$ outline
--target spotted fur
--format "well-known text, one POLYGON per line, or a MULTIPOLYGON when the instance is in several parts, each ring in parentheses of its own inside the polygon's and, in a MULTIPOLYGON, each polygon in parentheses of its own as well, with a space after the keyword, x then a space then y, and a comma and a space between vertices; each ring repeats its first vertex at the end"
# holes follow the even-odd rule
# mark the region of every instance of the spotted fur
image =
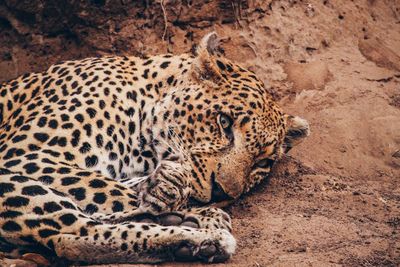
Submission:
POLYGON ((14 257, 27 252, 38 252, 81 262, 93 263, 152 262, 194 259, 209 261, 225 261, 235 252, 235 241, 230 232, 230 217, 220 209, 208 207, 186 209, 190 198, 202 203, 234 200, 268 175, 273 162, 308 134, 308 123, 302 119, 284 114, 265 89, 263 84, 255 74, 224 58, 213 54, 213 44, 217 36, 213 33, 204 37, 195 56, 185 54, 177 56, 169 54, 143 58, 129 57, 107 57, 70 61, 51 66, 46 72, 25 75, 0 85, 0 250, 14 257))

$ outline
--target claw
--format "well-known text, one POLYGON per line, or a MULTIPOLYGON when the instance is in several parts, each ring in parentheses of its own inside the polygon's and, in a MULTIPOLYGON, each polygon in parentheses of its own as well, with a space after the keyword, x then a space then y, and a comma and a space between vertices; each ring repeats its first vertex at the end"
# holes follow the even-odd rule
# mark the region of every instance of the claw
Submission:
POLYGON ((176 226, 181 224, 183 220, 179 215, 175 214, 168 214, 166 215, 161 217, 159 221, 161 222, 159 223, 165 226, 176 226))
POLYGON ((39 266, 35 263, 31 261, 29 261, 18 259, 14 259, 2 258, 4 259, 0 259, 0 266, 6 266, 23 267, 36 267, 39 266))
POLYGON ((145 223, 156 223, 154 221, 149 218, 144 218, 142 219, 138 222, 145 223))
POLYGON ((217 249, 215 245, 211 244, 212 245, 206 246, 201 248, 200 251, 201 256, 203 256, 209 258, 213 256, 217 251, 217 249))
POLYGON ((192 221, 185 221, 180 225, 183 226, 194 228, 199 228, 199 225, 196 223, 192 221))
POLYGON ((22 254, 22 259, 28 261, 33 262, 37 264, 37 266, 44 267, 50 266, 50 262, 45 258, 42 255, 34 253, 27 253, 23 255, 22 254))
POLYGON ((191 250, 188 246, 184 245, 183 245, 174 253, 177 260, 182 261, 191 261, 195 260, 195 259, 191 250))
POLYGON ((226 261, 231 257, 226 251, 221 248, 219 244, 214 241, 209 240, 205 240, 198 246, 193 245, 189 243, 185 243, 180 246, 174 253, 175 257, 175 260, 180 261, 193 261, 200 260, 204 262, 217 262, 217 263, 226 261))
POLYGON ((215 263, 221 263, 226 261, 231 257, 226 253, 220 253, 222 254, 217 254, 213 257, 212 262, 215 263))
POLYGON ((149 213, 142 213, 144 214, 139 214, 133 217, 132 220, 142 223, 158 223, 157 217, 149 213))

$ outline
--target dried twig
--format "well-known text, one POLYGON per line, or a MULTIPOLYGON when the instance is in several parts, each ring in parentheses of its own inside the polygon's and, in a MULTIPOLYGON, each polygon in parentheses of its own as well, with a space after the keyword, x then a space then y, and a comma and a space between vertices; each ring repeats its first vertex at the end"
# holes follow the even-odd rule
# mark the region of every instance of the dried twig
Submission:
POLYGON ((164 4, 164 0, 160 0, 160 4, 163 12, 164 20, 164 31, 162 36, 162 40, 165 41, 165 37, 167 32, 168 22, 167 16, 166 14, 166 10, 164 4))
POLYGON ((240 28, 242 28, 241 21, 240 23, 241 17, 241 0, 239 0, 235 5, 235 0, 232 0, 231 2, 232 8, 234 15, 236 23, 240 28))

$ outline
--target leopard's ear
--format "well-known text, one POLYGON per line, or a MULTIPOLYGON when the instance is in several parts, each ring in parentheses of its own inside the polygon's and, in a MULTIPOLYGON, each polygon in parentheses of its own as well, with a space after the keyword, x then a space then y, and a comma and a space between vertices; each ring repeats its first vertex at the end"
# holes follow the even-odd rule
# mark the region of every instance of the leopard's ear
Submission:
POLYGON ((304 119, 297 116, 285 115, 286 125, 286 133, 283 146, 284 150, 286 154, 291 148, 300 143, 308 136, 310 135, 310 129, 308 121, 304 119))
POLYGON ((192 67, 192 73, 195 78, 200 82, 204 82, 208 83, 213 86, 214 86, 223 78, 216 64, 214 57, 215 52, 218 46, 218 36, 215 32, 211 32, 203 37, 198 46, 196 50, 196 57, 193 62, 192 67))
POLYGON ((210 53, 208 54, 214 55, 217 49, 219 44, 219 40, 218 36, 216 32, 210 32, 203 37, 198 46, 196 50, 196 54, 199 55, 205 52, 210 53))

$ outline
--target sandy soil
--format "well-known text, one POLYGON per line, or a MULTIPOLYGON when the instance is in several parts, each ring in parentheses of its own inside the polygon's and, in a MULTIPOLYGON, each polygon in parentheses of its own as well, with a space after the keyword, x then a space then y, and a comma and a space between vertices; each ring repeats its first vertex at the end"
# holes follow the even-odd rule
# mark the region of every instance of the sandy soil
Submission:
MULTIPOLYGON (((66 20, 56 34, 43 27, 42 20, 36 19, 37 24, 21 23, 15 20, 18 10, 11 10, 15 17, 3 15, 11 11, 0 4, 0 70, 0 80, 10 79, 25 72, 40 70, 59 60, 106 54, 139 54, 169 52, 178 53, 189 51, 204 33, 215 30, 223 37, 221 47, 226 56, 255 71, 267 84, 271 92, 288 112, 305 117, 310 122, 312 134, 306 141, 297 147, 275 167, 270 179, 227 209, 233 218, 234 232, 238 241, 237 254, 228 262, 222 266, 400 266, 400 0, 323 1, 216 1, 206 4, 196 3, 202 1, 168 1, 166 6, 168 25, 163 42, 164 20, 160 5, 156 2, 144 7, 126 4, 124 13, 102 13, 103 20, 99 22, 90 12, 110 10, 110 1, 92 1, 103 5, 78 16, 82 20, 89 17, 103 27, 66 20)), ((178 266, 174 263, 162 266, 178 266)))

